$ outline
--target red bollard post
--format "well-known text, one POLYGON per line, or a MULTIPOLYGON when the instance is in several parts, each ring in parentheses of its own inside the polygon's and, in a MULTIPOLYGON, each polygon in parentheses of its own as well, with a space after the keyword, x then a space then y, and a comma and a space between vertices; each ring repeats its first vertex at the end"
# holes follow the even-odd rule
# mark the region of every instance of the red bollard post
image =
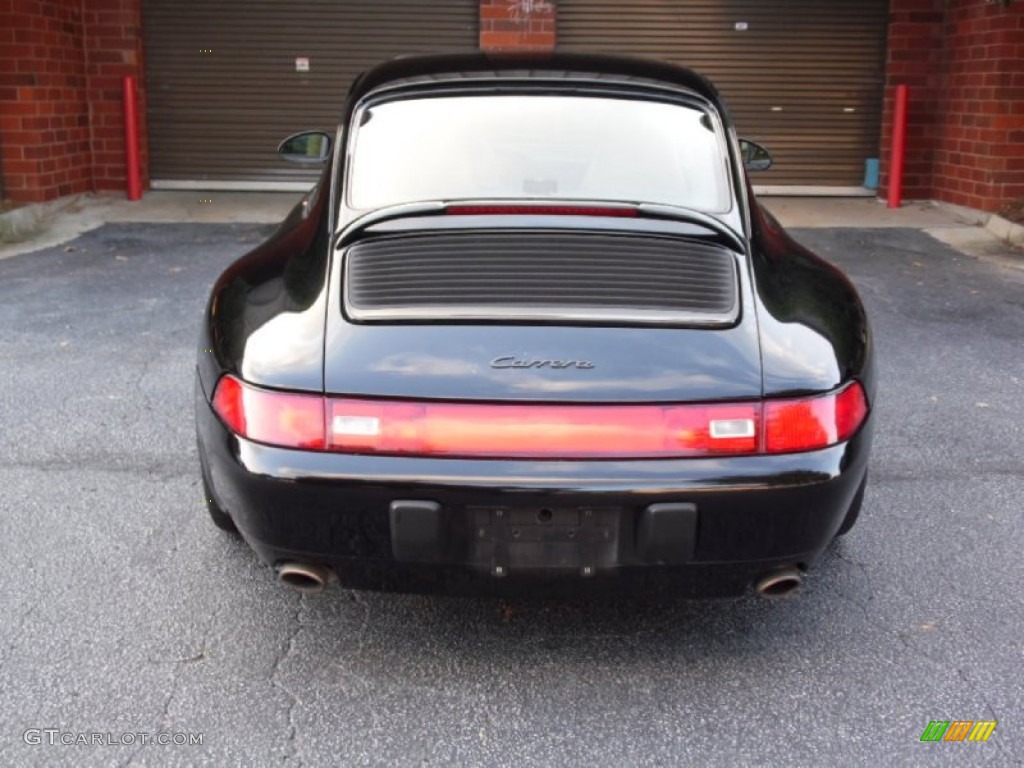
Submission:
POLYGON ((130 201, 140 200, 142 194, 138 142, 138 123, 136 101, 136 77, 126 76, 123 81, 126 169, 127 196, 130 201))
POLYGON ((904 167, 905 161, 907 117, 908 87, 902 84, 897 86, 892 143, 891 168, 888 187, 888 208, 900 208, 902 201, 904 167))

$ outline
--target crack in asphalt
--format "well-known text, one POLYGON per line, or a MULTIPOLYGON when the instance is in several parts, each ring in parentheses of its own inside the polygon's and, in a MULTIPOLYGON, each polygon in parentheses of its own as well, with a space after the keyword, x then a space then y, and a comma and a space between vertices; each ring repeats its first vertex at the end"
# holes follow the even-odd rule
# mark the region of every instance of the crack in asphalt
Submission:
POLYGON ((869 573, 867 565, 844 554, 842 550, 842 544, 832 547, 832 555, 837 559, 852 566, 860 571, 867 594, 866 600, 860 601, 844 589, 838 590, 841 597, 857 607, 862 611, 866 620, 871 621, 870 615, 867 604, 875 599, 875 591, 869 573))
POLYGON ((152 413, 153 407, 151 399, 149 394, 143 386, 143 380, 147 377, 149 373, 155 358, 151 356, 145 356, 140 363, 141 370, 133 383, 132 388, 139 396, 139 402, 147 413, 152 413))
MULTIPOLYGON (((906 630, 892 626, 879 618, 869 610, 869 603, 874 600, 876 595, 875 588, 872 582, 867 564, 845 554, 841 550, 842 542, 838 542, 839 546, 835 546, 830 550, 833 557, 842 562, 850 565, 860 572, 863 580, 864 589, 867 594, 866 598, 859 599, 847 589, 836 586, 835 591, 840 599, 860 610, 865 624, 876 629, 885 636, 895 636, 905 648, 917 649, 910 639, 906 630)), ((876 658, 884 660, 891 664, 892 662, 875 653, 876 658)), ((844 710, 849 707, 848 702, 844 710)))
MULTIPOLYGON (((180 678, 184 668, 193 663, 202 661, 209 646, 208 639, 212 628, 216 625, 220 612, 220 604, 218 604, 210 615, 203 629, 200 652, 196 656, 166 660, 154 660, 150 663, 172 665, 172 676, 171 689, 163 704, 158 723, 156 733, 162 732, 170 715, 170 707, 179 687, 180 678)), ((120 768, 127 768, 141 753, 145 751, 149 744, 142 744, 132 752, 120 768)))
MULTIPOLYGON (((948 670, 950 666, 947 660, 934 658, 928 651, 915 642, 914 638, 908 631, 891 629, 879 622, 869 618, 868 622, 882 629, 889 629, 899 640, 904 647, 910 649, 918 656, 925 659, 931 664, 942 670, 948 670)), ((956 666, 954 668, 959 679, 974 693, 982 700, 986 708, 996 722, 1000 720, 989 700, 979 685, 970 678, 962 667, 956 666)), ((1009 755, 1018 765, 1017 756, 1015 750, 1001 738, 1001 734, 993 733, 993 739, 1002 753, 1009 755)))
POLYGON ((149 480, 155 480, 159 482, 167 482, 193 476, 194 470, 190 465, 187 471, 184 467, 171 469, 167 462, 114 466, 97 462, 78 461, 74 462, 56 459, 40 459, 23 461, 4 461, 0 466, 0 470, 33 470, 44 474, 51 473, 78 472, 93 472, 101 474, 132 475, 143 475, 149 480))
POLYGON ((298 601, 293 621, 293 629, 284 645, 282 652, 277 656, 269 678, 272 685, 280 690, 288 697, 289 703, 286 714, 289 727, 286 743, 286 751, 284 762, 301 767, 303 763, 298 745, 298 729, 294 717, 296 707, 302 702, 289 687, 278 680, 278 675, 282 666, 295 650, 295 641, 304 628, 302 620, 305 604, 305 596, 299 593, 298 601))
MULTIPOLYGON (((347 697, 354 700, 364 698, 376 687, 370 680, 354 671, 351 664, 346 664, 339 660, 333 660, 330 665, 339 671, 341 676, 337 681, 347 697), (357 684, 354 688, 346 683, 346 679, 354 680, 357 684)), ((361 657, 365 648, 365 639, 369 627, 372 610, 370 603, 356 590, 348 590, 348 597, 351 602, 362 608, 363 614, 358 631, 355 633, 356 643, 356 648, 349 658, 353 659, 361 657)), ((378 721, 376 713, 371 706, 369 713, 373 722, 373 727, 376 728, 378 721)))
MULTIPOLYGON (((866 601, 860 601, 844 589, 838 590, 839 596, 862 611, 866 622, 871 625, 886 633, 895 635, 904 647, 908 648, 926 659, 931 663, 944 669, 948 669, 948 663, 934 658, 914 641, 913 636, 906 630, 893 627, 882 621, 868 611, 866 602, 874 599, 874 592, 866 564, 845 555, 837 548, 832 552, 836 558, 857 567, 862 573, 869 595, 866 601)), ((985 701, 986 707, 993 715, 993 719, 998 719, 992 706, 979 687, 969 678, 961 667, 956 667, 957 676, 985 701)))
MULTIPOLYGON (((983 702, 993 721, 999 722, 1000 718, 982 688, 969 678, 965 671, 962 667, 957 667, 956 671, 961 680, 979 696, 983 702)), ((1014 763, 1021 764, 1017 759, 1016 752, 1012 745, 1003 740, 1001 732, 997 734, 993 731, 994 740, 997 746, 1002 753, 1012 759, 1014 763)))
MULTIPOLYGON (((171 703, 178 690, 181 671, 180 665, 175 663, 171 673, 171 683, 170 690, 163 704, 156 727, 150 733, 161 733, 164 729, 164 724, 169 717, 169 712, 171 703)), ((123 763, 119 764, 119 768, 128 768, 139 755, 149 747, 149 743, 142 743, 133 751, 123 763)))
MULTIPOLYGON (((894 635, 903 647, 913 652, 916 657, 921 657, 940 669, 947 670, 950 666, 943 660, 934 658, 917 643, 908 631, 890 626, 872 615, 868 610, 865 602, 858 600, 845 590, 837 590, 839 597, 862 611, 865 622, 886 634, 894 635)), ((978 684, 971 680, 963 668, 958 666, 955 670, 959 679, 982 700, 993 721, 1000 722, 1000 719, 990 701, 978 684)), ((1020 764, 1013 746, 1005 742, 999 734, 993 733, 993 740, 1003 755, 1010 758, 1014 764, 1020 764)), ((863 570, 866 583, 870 584, 865 565, 836 552, 837 558, 858 567, 863 570)), ((873 591, 869 586, 869 600, 873 599, 873 591)))
POLYGON ((951 465, 947 467, 934 465, 931 471, 913 470, 902 472, 898 470, 886 469, 872 470, 872 482, 919 482, 930 479, 945 480, 957 478, 969 480, 974 480, 987 475, 1018 477, 1024 478, 1024 463, 1011 462, 1007 463, 994 463, 971 465, 966 471, 962 465, 951 465))

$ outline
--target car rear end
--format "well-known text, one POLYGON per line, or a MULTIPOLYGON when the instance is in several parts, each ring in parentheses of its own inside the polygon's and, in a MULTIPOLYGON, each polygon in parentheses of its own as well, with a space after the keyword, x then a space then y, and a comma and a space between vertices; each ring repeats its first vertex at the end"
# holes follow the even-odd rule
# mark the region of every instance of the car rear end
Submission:
POLYGON ((347 147, 337 162, 339 235, 332 247, 324 327, 322 391, 283 391, 226 373, 210 393, 196 386, 197 419, 212 492, 257 554, 291 585, 316 589, 333 580, 352 587, 413 590, 575 590, 664 581, 682 595, 737 594, 758 583, 764 590, 793 583, 834 537, 862 488, 871 438, 869 393, 853 375, 827 390, 765 396, 758 314, 743 207, 723 116, 695 94, 626 97, 623 92, 587 94, 532 82, 513 84, 504 95, 460 85, 444 95, 416 90, 370 94, 354 109, 347 147), (679 130, 693 138, 685 151, 676 148, 679 130))

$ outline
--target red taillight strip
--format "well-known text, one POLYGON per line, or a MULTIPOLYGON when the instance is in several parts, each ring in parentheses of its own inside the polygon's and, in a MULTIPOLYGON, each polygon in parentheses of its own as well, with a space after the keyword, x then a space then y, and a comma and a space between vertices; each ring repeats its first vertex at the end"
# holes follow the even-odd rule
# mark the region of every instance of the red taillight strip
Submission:
POLYGON ((227 374, 218 382, 212 408, 232 431, 253 441, 290 448, 351 453, 422 456, 496 458, 584 459, 589 458, 616 459, 731 456, 812 451, 849 440, 865 421, 869 409, 862 386, 856 381, 835 392, 809 398, 766 401, 762 403, 655 405, 577 405, 417 402, 340 398, 278 392, 257 388, 227 374))
POLYGON ((751 428, 749 436, 711 438, 708 424, 715 420, 755 420, 756 405, 710 406, 573 406, 561 405, 406 403, 344 399, 331 399, 328 404, 328 449, 342 452, 450 456, 556 458, 617 458, 705 456, 756 452, 756 439, 751 428))
POLYGON ((455 205, 446 207, 445 212, 449 215, 546 215, 579 216, 637 217, 637 210, 632 208, 603 207, 599 206, 533 205, 509 205, 494 204, 490 205, 455 205))
POLYGON ((764 453, 788 453, 815 450, 848 440, 862 425, 868 413, 868 405, 862 386, 855 380, 841 390, 817 397, 786 400, 766 400, 763 407, 764 443, 764 453))
POLYGON ((253 441, 284 447, 314 450, 325 450, 324 422, 324 397, 316 395, 284 393, 255 387, 244 382, 231 375, 225 375, 219 380, 212 403, 214 410, 233 432, 253 441))

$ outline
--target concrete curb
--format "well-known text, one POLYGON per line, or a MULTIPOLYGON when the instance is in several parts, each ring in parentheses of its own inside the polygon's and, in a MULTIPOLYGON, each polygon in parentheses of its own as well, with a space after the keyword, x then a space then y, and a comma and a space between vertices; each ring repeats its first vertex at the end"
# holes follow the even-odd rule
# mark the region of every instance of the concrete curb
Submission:
POLYGON ((954 215, 967 220, 985 229, 994 236, 1013 245, 1020 247, 1024 246, 1024 225, 1014 223, 996 214, 990 214, 967 207, 936 201, 935 205, 954 215))
POLYGON ((79 202, 82 198, 81 194, 64 197, 45 203, 35 203, 22 206, 0 214, 0 244, 13 245, 29 240, 44 230, 55 215, 79 202))
POLYGON ((1013 245, 1020 247, 1024 247, 1024 225, 1014 223, 1000 216, 994 214, 989 216, 988 220, 985 225, 985 228, 997 237, 1006 241, 1013 245))
POLYGON ((43 228, 44 213, 40 205, 30 204, 0 214, 0 243, 16 243, 30 238, 43 228))

